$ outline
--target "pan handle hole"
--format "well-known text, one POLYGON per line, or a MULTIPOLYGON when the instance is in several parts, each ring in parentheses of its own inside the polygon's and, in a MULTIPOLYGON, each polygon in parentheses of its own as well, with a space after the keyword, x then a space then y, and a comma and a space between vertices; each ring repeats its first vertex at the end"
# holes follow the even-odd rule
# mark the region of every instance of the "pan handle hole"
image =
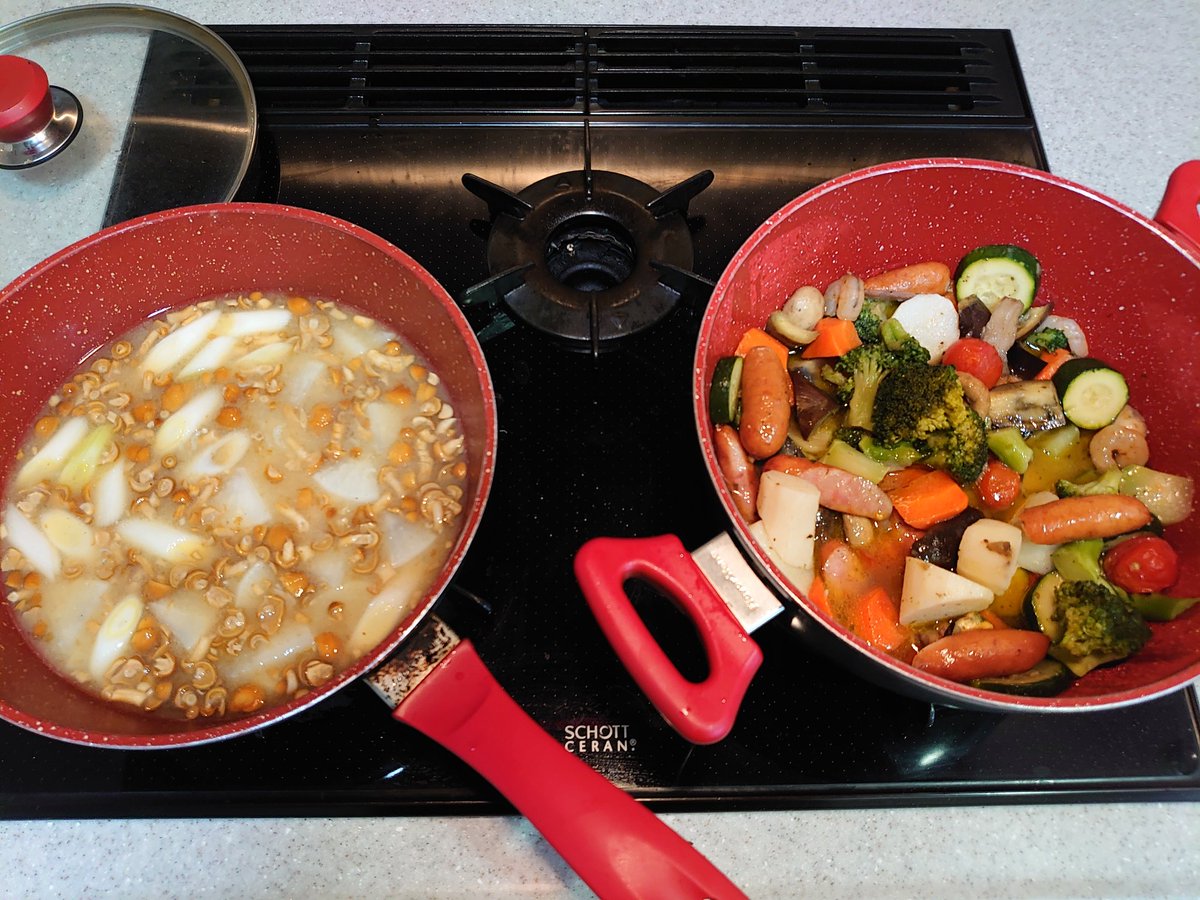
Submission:
POLYGON ((683 677, 694 683, 702 682, 710 675, 707 655, 696 628, 689 617, 678 607, 674 601, 649 582, 638 578, 626 580, 624 585, 625 591, 634 608, 661 649, 683 677))

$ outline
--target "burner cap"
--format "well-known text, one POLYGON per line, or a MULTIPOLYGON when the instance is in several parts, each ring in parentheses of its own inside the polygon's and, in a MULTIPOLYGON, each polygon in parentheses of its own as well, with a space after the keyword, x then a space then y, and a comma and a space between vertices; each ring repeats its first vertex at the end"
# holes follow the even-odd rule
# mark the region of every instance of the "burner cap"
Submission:
POLYGON ((712 172, 705 172, 664 193, 645 183, 619 173, 583 170, 556 174, 532 184, 515 195, 473 176, 464 176, 464 185, 488 202, 493 215, 487 251, 492 293, 500 293, 514 317, 535 329, 594 352, 607 343, 645 330, 671 313, 679 299, 678 277, 664 279, 663 274, 689 270, 693 262, 692 242, 686 216, 687 202, 712 181, 712 172))

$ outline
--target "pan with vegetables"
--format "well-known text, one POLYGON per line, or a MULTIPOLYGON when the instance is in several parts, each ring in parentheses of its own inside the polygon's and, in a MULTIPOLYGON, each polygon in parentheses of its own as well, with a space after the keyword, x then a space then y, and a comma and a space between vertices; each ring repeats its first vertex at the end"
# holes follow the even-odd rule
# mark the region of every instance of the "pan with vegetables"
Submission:
POLYGON ((773 604, 786 611, 805 641, 866 678, 920 699, 988 710, 1078 711, 1136 703, 1181 687, 1200 675, 1200 536, 1189 518, 1199 463, 1193 452, 1200 427, 1192 413, 1200 386, 1200 263, 1199 162, 1179 167, 1155 222, 1085 188, 1033 169, 980 160, 934 159, 888 164, 844 175, 803 195, 770 218, 744 245, 718 281, 701 328, 692 378, 697 428, 707 468, 745 558, 717 542, 690 555, 672 538, 592 541, 580 554, 576 571, 601 624, 640 684, 668 682, 652 696, 662 713, 695 740, 717 740, 732 724, 733 712, 705 698, 739 699, 758 662, 744 611, 773 604), (710 678, 703 686, 679 683, 634 614, 620 584, 633 575, 655 582, 690 612, 710 655, 710 678), (717 644, 740 648, 727 663, 713 655, 717 644))

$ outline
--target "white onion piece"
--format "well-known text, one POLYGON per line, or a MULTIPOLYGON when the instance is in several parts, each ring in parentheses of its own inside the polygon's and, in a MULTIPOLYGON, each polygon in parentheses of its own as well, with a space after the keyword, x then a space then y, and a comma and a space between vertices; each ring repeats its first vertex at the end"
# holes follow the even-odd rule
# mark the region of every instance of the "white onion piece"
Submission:
POLYGON ((277 341, 262 346, 246 354, 230 365, 235 372, 246 372, 262 366, 273 366, 283 362, 292 353, 294 346, 291 341, 277 341))
POLYGON ((201 536, 157 520, 134 518, 129 518, 118 523, 115 530, 125 542, 144 552, 171 562, 183 562, 193 560, 206 549, 207 541, 201 536))
POLYGON ((170 632, 180 650, 190 659, 196 659, 208 652, 209 638, 217 628, 220 611, 208 604, 204 597, 198 594, 186 591, 171 594, 151 604, 150 611, 170 632))
POLYGON ((214 504, 223 507, 232 520, 240 519, 243 528, 267 523, 272 517, 272 512, 250 475, 244 469, 238 468, 231 473, 213 499, 214 504))
POLYGON ((85 438, 77 445, 58 476, 58 482, 78 493, 95 477, 99 463, 112 439, 115 428, 111 425, 106 423, 93 428, 85 438))
POLYGON ((312 651, 314 636, 310 626, 292 620, 287 622, 272 636, 260 646, 254 649, 244 649, 240 654, 222 661, 222 675, 226 684, 234 685, 254 682, 269 690, 273 689, 283 669, 301 654, 312 651))
POLYGON ((65 558, 84 561, 92 560, 96 554, 93 529, 89 525, 67 511, 59 509, 51 509, 44 513, 40 520, 41 528, 51 543, 65 558))
POLYGON ((149 349, 142 363, 142 370, 157 374, 171 370, 192 355, 220 323, 222 313, 218 310, 212 310, 191 322, 164 336, 149 349))
POLYGON ((70 455, 88 432, 88 421, 86 416, 77 416, 68 419, 62 423, 41 449, 20 470, 15 482, 17 489, 22 489, 54 476, 61 470, 70 455))
POLYGON ((421 565, 412 565, 400 570, 384 584, 380 592, 373 598, 360 617, 348 639, 347 648, 351 658, 356 658, 376 647, 415 605, 422 595, 421 586, 423 582, 421 565))
POLYGON ((411 522, 402 516, 384 511, 380 517, 384 538, 387 557, 392 566, 398 568, 415 559, 429 550, 437 539, 436 533, 421 522, 411 522))
POLYGON ((959 339, 959 327, 958 312, 953 302, 939 294, 918 294, 902 302, 891 317, 903 326, 904 330, 929 352, 932 365, 939 363, 945 350, 959 339))
POLYGON ((1073 355, 1080 357, 1087 357, 1089 348, 1086 337, 1081 327, 1075 320, 1065 317, 1048 315, 1043 322, 1041 328, 1045 329, 1050 328, 1062 331, 1068 342, 1068 348, 1073 355))
POLYGON ((93 486, 91 496, 95 509, 93 517, 93 524, 98 527, 106 527, 115 523, 123 516, 128 507, 131 494, 123 462, 118 461, 105 469, 93 486))
POLYGON ((34 569, 47 579, 52 580, 58 577, 61 566, 61 556, 43 532, 27 519, 15 505, 9 505, 6 510, 4 521, 8 543, 17 550, 34 569))
POLYGON ((170 453, 192 437, 205 425, 216 416, 223 404, 223 394, 221 389, 214 387, 197 395, 187 402, 161 424, 155 436, 153 447, 158 454, 170 453))
POLYGON ((248 433, 238 430, 224 435, 201 449, 180 468, 183 477, 192 480, 225 473, 239 463, 251 446, 251 439, 248 433))
POLYGON ((344 460, 318 470, 312 479, 325 491, 339 498, 357 505, 369 504, 378 500, 381 495, 378 479, 377 467, 369 460, 361 458, 344 460))
POLYGON ((272 332, 281 332, 291 324, 293 316, 289 310, 280 308, 243 310, 227 314, 217 330, 218 334, 239 337, 272 332))
POLYGON ((394 404, 381 401, 374 401, 364 405, 368 420, 372 443, 379 452, 384 453, 398 440, 400 433, 412 416, 394 404))
POLYGON ((236 349, 237 339, 229 336, 219 336, 213 338, 204 345, 180 371, 178 375, 178 380, 185 380, 219 368, 236 349))
POLYGON ((97 683, 101 682, 107 670, 122 653, 128 643, 142 616, 143 602, 135 595, 131 595, 118 602, 102 623, 93 644, 89 667, 90 674, 97 683))

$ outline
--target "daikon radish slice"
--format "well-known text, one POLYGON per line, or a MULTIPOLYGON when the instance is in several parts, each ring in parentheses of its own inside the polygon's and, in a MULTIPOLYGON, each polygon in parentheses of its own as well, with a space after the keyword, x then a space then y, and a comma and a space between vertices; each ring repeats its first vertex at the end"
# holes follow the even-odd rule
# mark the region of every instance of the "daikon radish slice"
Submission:
POLYGON ((199 394, 188 401, 162 423, 155 436, 153 447, 158 454, 169 454, 187 441, 216 416, 223 404, 222 389, 214 387, 199 394))
POLYGON ((157 374, 172 370, 178 365, 188 359, 203 343, 219 324, 223 314, 218 310, 213 310, 159 339, 148 351, 140 367, 145 371, 157 374))
POLYGON ((303 405, 317 384, 322 375, 328 372, 328 366, 320 360, 304 357, 288 363, 280 378, 284 385, 279 397, 285 402, 294 405, 303 405))
POLYGON ((131 492, 127 478, 124 463, 119 460, 106 468, 96 480, 91 493, 91 497, 95 508, 92 523, 97 527, 106 527, 115 523, 125 514, 129 505, 131 492))
POLYGON ((89 671, 93 679, 98 683, 102 681, 106 672, 112 664, 124 651, 142 615, 144 606, 140 598, 135 595, 130 595, 119 601, 102 623, 96 636, 90 659, 89 671))
POLYGON ((380 516, 387 557, 392 566, 398 568, 410 562, 430 549, 437 539, 437 534, 422 522, 411 522, 399 515, 385 511, 380 516))
POLYGON ((172 562, 184 562, 196 559, 207 547, 207 541, 201 536, 161 521, 138 518, 127 518, 116 525, 116 532, 125 542, 150 555, 172 562))
POLYGON ((411 565, 397 571, 383 586, 379 594, 374 597, 363 612, 349 636, 347 648, 351 658, 356 658, 376 647, 416 604, 422 596, 421 586, 423 582, 421 566, 411 565))
POLYGON ((357 325, 352 321, 344 321, 334 320, 331 325, 331 331, 335 344, 336 349, 347 358, 357 357, 373 349, 377 349, 383 346, 389 338, 387 332, 378 328, 364 328, 357 325))
POLYGON ((43 446, 22 468, 17 476, 15 484, 18 489, 26 488, 58 474, 75 448, 88 433, 88 422, 86 416, 75 416, 65 420, 43 446))
POLYGON ((411 418, 411 414, 394 404, 378 401, 366 403, 364 407, 367 415, 372 443, 378 452, 385 453, 399 439, 400 433, 411 418))
POLYGON ((341 499, 357 505, 369 504, 378 500, 381 495, 378 479, 378 468, 368 459, 361 457, 357 459, 347 459, 319 469, 312 479, 325 491, 341 499))
POLYGON ((238 468, 231 473, 213 499, 214 504, 224 509, 231 520, 240 520, 241 526, 245 528, 263 524, 271 520, 272 512, 251 476, 244 469, 238 468))
POLYGON ((40 521, 41 527, 51 543, 64 558, 85 561, 93 559, 96 554, 93 529, 79 518, 64 510, 58 509, 50 509, 43 514, 40 521))
POLYGON ((266 641, 254 649, 247 648, 237 655, 222 662, 222 676, 226 684, 233 688, 247 682, 254 682, 269 690, 273 689, 283 669, 303 653, 311 653, 315 634, 308 625, 292 620, 284 623, 280 629, 266 641))
POLYGON ((87 668, 92 639, 85 631, 86 623, 95 617, 100 609, 110 586, 107 582, 82 577, 70 581, 64 580, 43 584, 41 591, 43 600, 39 609, 48 630, 46 639, 55 659, 64 660, 67 671, 87 668))
POLYGON ((150 605, 149 610, 170 632, 178 647, 184 655, 191 659, 202 657, 207 652, 210 639, 217 628, 220 611, 208 604, 202 595, 188 591, 181 591, 166 596, 150 605))
POLYGON ((193 479, 222 474, 233 468, 245 456, 251 445, 251 439, 248 433, 239 430, 227 433, 201 449, 179 469, 186 479, 193 479))
POLYGON ((236 349, 237 339, 229 336, 217 336, 208 341, 179 372, 177 380, 185 380, 219 368, 233 353, 236 349))
POLYGON ((904 327, 905 331, 930 352, 930 363, 935 364, 939 363, 945 350, 959 339, 959 325, 958 312, 954 303, 940 294, 918 294, 902 302, 891 317, 904 327))
POLYGON ((262 366, 272 366, 283 362, 293 352, 294 344, 290 341, 277 341, 262 346, 246 354, 235 361, 230 367, 236 372, 246 372, 262 366))
POLYGON ((801 593, 807 593, 815 578, 815 560, 804 566, 797 566, 791 565, 784 561, 773 548, 768 534, 762 520, 760 519, 749 526, 749 530, 754 537, 765 550, 768 556, 780 569, 794 588, 801 593))
POLYGON ((256 560, 252 566, 242 575, 235 593, 235 601, 238 607, 245 611, 252 611, 257 609, 261 599, 274 585, 273 569, 264 562, 256 560))
POLYGON ((80 492, 96 475, 100 459, 103 458, 114 433, 113 425, 105 423, 92 429, 84 439, 79 443, 71 454, 59 475, 57 480, 74 492, 80 492))
POLYGON ((217 330, 217 334, 239 337, 272 332, 281 332, 291 324, 293 317, 291 312, 284 308, 273 308, 269 309, 241 310, 226 314, 217 330))
POLYGON ((27 519, 15 505, 9 505, 6 510, 4 520, 8 543, 17 550, 34 569, 49 581, 58 578, 61 566, 60 554, 43 532, 27 519))

